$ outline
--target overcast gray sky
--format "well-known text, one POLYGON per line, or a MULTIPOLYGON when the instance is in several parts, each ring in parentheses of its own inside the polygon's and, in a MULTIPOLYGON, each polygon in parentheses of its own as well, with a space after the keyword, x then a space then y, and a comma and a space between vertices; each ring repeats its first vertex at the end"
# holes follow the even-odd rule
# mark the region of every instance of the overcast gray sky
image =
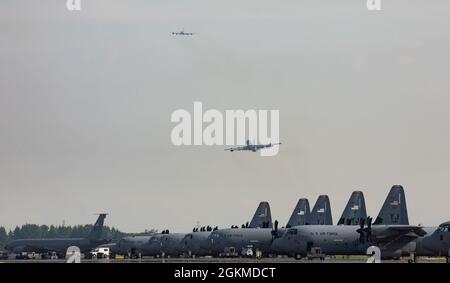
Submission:
POLYGON ((9 228, 26 223, 53 224, 77 224, 92 223, 97 212, 110 212, 106 223, 128 232, 168 228, 172 231, 189 231, 197 223, 224 227, 249 221, 260 200, 270 201, 273 217, 284 225, 299 198, 308 197, 312 206, 319 194, 329 193, 336 223, 353 189, 364 190, 369 215, 376 216, 391 186, 399 183, 405 186, 411 224, 435 225, 450 219, 450 29, 450 1, 416 1, 382 0, 382 12, 369 12, 363 0, 341 1, 279 1, 249 0, 206 1, 82 0, 82 12, 68 12, 64 0, 27 1, 21 0, 1 0, 0 9, 0 224, 9 228), (220 146, 174 147, 170 141, 172 111, 182 108, 193 112, 193 101, 202 101, 204 109, 280 109, 280 138, 283 143, 277 156, 264 158, 257 154, 224 152, 220 146), (183 29, 197 33, 191 37, 175 37, 170 33, 183 29))

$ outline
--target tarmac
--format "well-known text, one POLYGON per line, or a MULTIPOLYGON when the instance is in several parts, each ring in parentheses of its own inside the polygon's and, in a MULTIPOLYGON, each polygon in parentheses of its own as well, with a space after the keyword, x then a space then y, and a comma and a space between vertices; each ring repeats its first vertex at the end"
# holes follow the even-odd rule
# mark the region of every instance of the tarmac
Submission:
MULTIPOLYGON (((158 258, 145 257, 138 259, 82 259, 81 263, 159 263, 285 263, 289 264, 316 263, 365 263, 368 259, 364 257, 339 257, 327 258, 322 261, 318 259, 312 260, 303 259, 301 260, 285 257, 269 258, 256 259, 252 258, 158 258)), ((36 259, 28 259, 22 260, 12 259, 10 260, 0 260, 0 263, 66 263, 65 259, 50 260, 36 259)), ((445 263, 445 258, 441 257, 430 258, 424 257, 418 259, 418 263, 445 263)), ((409 258, 402 258, 398 260, 382 260, 381 263, 407 263, 409 258)))

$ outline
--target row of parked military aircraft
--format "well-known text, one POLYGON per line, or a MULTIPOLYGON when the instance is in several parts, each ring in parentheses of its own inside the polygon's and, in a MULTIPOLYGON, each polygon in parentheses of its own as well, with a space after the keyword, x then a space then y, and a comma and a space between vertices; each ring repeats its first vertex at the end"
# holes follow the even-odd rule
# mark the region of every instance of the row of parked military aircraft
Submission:
POLYGON ((367 215, 363 192, 357 190, 353 192, 337 224, 333 225, 329 196, 320 195, 311 211, 308 199, 303 198, 299 200, 285 226, 279 228, 278 221, 272 222, 270 207, 268 201, 260 203, 251 221, 238 227, 234 225, 226 229, 208 226, 195 228, 189 233, 170 233, 168 229, 156 235, 124 237, 114 244, 100 238, 106 213, 100 215, 88 237, 80 239, 28 239, 12 241, 5 247, 9 252, 19 254, 24 252, 47 253, 52 251, 63 255, 69 246, 78 246, 83 254, 98 246, 109 247, 111 254, 118 254, 130 257, 137 256, 168 257, 241 256, 252 256, 259 254, 266 256, 275 256, 284 255, 299 259, 308 255, 311 250, 319 248, 324 255, 365 255, 369 246, 376 246, 380 249, 382 258, 398 258, 409 255, 412 261, 416 261, 418 256, 449 256, 450 246, 450 221, 435 227, 426 227, 409 224, 404 190, 402 186, 396 184, 391 189, 375 221, 367 215))

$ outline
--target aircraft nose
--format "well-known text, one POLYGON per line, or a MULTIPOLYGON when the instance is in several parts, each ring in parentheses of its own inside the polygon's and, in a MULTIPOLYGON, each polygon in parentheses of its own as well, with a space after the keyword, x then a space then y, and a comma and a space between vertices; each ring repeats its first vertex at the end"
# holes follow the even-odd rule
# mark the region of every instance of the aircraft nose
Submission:
POLYGON ((275 239, 271 246, 273 251, 277 253, 283 253, 284 251, 284 247, 283 249, 284 245, 282 239, 275 239))
POLYGON ((213 240, 214 239, 210 238, 205 239, 207 240, 201 241, 199 245, 201 249, 207 250, 211 250, 213 246, 213 240))

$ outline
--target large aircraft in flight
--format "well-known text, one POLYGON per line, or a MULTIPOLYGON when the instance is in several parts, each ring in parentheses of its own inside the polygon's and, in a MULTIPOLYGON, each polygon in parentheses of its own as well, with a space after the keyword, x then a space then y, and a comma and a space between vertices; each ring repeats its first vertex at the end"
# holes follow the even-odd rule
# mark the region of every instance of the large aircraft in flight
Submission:
POLYGON ((426 228, 409 224, 404 190, 402 186, 394 185, 391 189, 376 219, 372 225, 372 218, 361 218, 359 227, 343 225, 332 226, 314 225, 291 227, 273 246, 274 250, 299 258, 306 256, 312 247, 320 247, 323 253, 329 255, 365 255, 369 246, 379 246, 382 258, 396 258, 412 254, 416 256, 427 255, 447 255, 450 244, 450 222, 443 223, 438 227, 426 228))
POLYGON ((280 145, 281 145, 281 143, 277 143, 261 144, 253 144, 249 141, 251 140, 247 140, 245 146, 235 147, 225 149, 225 151, 231 151, 229 152, 240 151, 250 151, 257 152, 257 151, 265 148, 269 148, 273 146, 280 145))
POLYGON ((59 258, 63 258, 65 257, 67 250, 70 246, 75 246, 79 248, 82 253, 87 253, 92 249, 102 244, 109 242, 109 240, 101 239, 101 236, 103 229, 104 220, 107 214, 99 214, 98 218, 89 234, 86 238, 65 238, 43 239, 20 239, 9 242, 4 248, 11 253, 19 254, 26 253, 38 253, 44 255, 51 252, 56 252, 59 258))

